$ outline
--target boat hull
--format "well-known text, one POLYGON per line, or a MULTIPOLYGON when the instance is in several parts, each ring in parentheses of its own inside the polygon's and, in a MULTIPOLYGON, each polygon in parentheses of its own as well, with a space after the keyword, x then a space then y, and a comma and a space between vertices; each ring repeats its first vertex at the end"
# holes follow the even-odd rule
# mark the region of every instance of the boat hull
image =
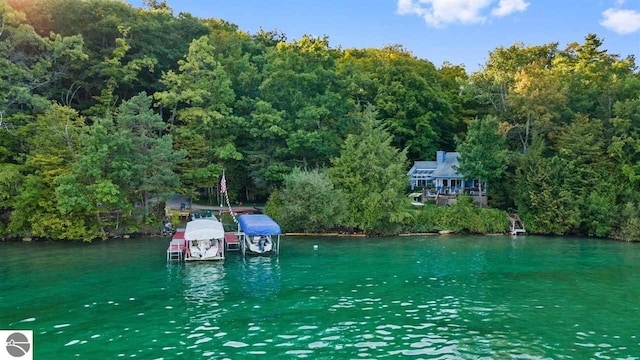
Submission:
POLYGON ((215 239, 211 240, 191 241, 187 241, 187 253, 185 257, 185 261, 218 261, 224 259, 224 241, 221 239, 215 239))
POLYGON ((251 255, 267 255, 273 252, 274 248, 273 241, 270 236, 262 236, 264 237, 256 236, 253 237, 249 236, 244 236, 245 248, 245 253, 251 255))

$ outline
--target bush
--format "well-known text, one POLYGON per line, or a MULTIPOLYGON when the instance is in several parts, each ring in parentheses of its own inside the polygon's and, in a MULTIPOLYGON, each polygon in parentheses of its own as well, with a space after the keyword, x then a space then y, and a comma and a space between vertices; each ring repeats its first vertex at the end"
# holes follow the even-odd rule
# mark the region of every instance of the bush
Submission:
POLYGON ((458 198, 457 203, 451 206, 437 206, 428 204, 423 208, 417 209, 411 222, 406 225, 406 230, 412 232, 432 232, 444 230, 452 230, 457 232, 480 233, 502 233, 508 231, 509 227, 509 221, 505 212, 497 209, 479 208, 474 206, 470 197, 462 196, 458 198))
POLYGON ((321 170, 303 171, 295 168, 292 173, 284 177, 284 188, 272 193, 265 207, 265 212, 274 218, 285 231, 322 232, 332 229, 341 224, 345 216, 347 206, 341 191, 335 189, 329 177, 325 171, 321 170))
POLYGON ((640 209, 636 203, 632 202, 627 202, 621 211, 620 218, 619 230, 613 233, 612 237, 617 240, 632 241, 640 241, 640 209))

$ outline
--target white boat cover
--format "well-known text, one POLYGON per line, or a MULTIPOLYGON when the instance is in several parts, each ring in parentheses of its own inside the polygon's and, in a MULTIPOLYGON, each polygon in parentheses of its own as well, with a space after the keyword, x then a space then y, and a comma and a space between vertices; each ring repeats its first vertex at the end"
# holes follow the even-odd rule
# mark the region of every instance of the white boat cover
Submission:
POLYGON ((224 229, 222 224, 218 221, 214 219, 208 219, 197 219, 190 221, 187 223, 184 235, 185 239, 189 241, 199 240, 214 239, 219 239, 224 237, 224 229))

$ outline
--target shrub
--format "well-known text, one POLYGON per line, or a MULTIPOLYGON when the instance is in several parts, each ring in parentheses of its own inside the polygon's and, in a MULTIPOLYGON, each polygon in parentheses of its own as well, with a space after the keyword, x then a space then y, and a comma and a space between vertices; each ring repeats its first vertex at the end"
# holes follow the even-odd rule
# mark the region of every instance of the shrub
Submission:
POLYGON ((341 192, 335 189, 329 177, 325 171, 321 170, 303 171, 295 168, 292 173, 284 177, 284 188, 272 193, 265 207, 265 212, 273 217, 285 231, 322 232, 334 228, 342 222, 346 213, 346 203, 341 192))
POLYGON ((509 228, 509 221, 505 212, 498 209, 478 208, 473 205, 471 197, 461 196, 455 204, 451 206, 437 206, 428 204, 423 208, 415 210, 414 215, 411 222, 405 224, 405 230, 412 232, 432 232, 444 230, 452 230, 458 232, 481 233, 501 233, 506 232, 509 228))
POLYGON ((612 237, 617 240, 632 241, 640 241, 640 210, 635 202, 627 202, 621 212, 619 230, 613 233, 612 237))

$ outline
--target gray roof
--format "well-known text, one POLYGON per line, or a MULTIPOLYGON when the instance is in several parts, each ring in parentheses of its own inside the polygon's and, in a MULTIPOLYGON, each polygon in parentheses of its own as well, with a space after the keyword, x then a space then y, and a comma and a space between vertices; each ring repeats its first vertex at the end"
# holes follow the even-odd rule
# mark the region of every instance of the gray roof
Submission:
POLYGON ((414 173, 418 170, 434 170, 438 167, 436 161, 415 161, 414 164, 407 174, 408 175, 410 175, 414 173))
POLYGON ((457 152, 446 152, 445 154, 443 163, 439 164, 435 170, 432 175, 433 178, 464 178, 453 167, 459 165, 458 161, 459 153, 457 152))

